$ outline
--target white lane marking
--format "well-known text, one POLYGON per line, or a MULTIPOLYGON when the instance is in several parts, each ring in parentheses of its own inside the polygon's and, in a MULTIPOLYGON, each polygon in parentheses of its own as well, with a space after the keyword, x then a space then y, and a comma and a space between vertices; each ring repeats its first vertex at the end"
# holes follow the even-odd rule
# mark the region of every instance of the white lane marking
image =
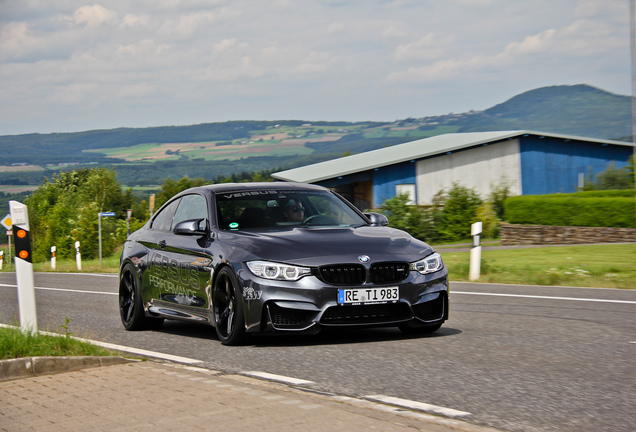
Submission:
POLYGON ((262 372, 254 371, 245 371, 240 373, 240 375, 255 377, 268 380, 294 385, 307 385, 316 384, 312 381, 311 381, 289 377, 262 372))
MULTIPOLYGON (((79 338, 75 338, 75 339, 103 347, 109 349, 143 356, 147 357, 158 358, 184 364, 200 364, 204 361, 199 360, 152 351, 103 342, 79 338)), ((56 335, 63 336, 65 335, 53 334, 56 335)))
MULTIPOLYGON (((119 278, 119 273, 92 273, 70 272, 43 272, 34 272, 34 274, 41 275, 59 275, 70 276, 68 275, 75 276, 91 276, 100 277, 119 278)), ((9 273, 16 273, 14 272, 6 272, 9 273)))
MULTIPOLYGON (((470 295, 494 296, 520 298, 543 299, 573 301, 596 302, 603 303, 626 304, 636 304, 636 301, 602 299, 580 298, 553 296, 544 296, 532 295, 512 294, 479 292, 464 292, 451 290, 451 294, 470 295)), ((115 295, 119 293, 70 289, 43 287, 35 287, 35 289, 42 290, 90 294, 115 295)), ((14 284, 0 284, 0 287, 10 287, 15 288, 18 286, 14 284)))
POLYGON ((492 296, 511 297, 521 298, 544 299, 573 301, 597 302, 606 303, 632 304, 636 304, 636 301, 618 300, 598 299, 565 297, 553 296, 522 295, 518 294, 487 293, 479 292, 469 292, 451 291, 451 294, 474 295, 492 296))
MULTIPOLYGON (((95 291, 82 290, 68 289, 59 288, 41 287, 36 286, 35 289, 39 290, 58 291, 67 292, 80 293, 95 294, 114 295, 118 295, 118 293, 107 292, 95 291)), ((0 284, 1 287, 12 287, 16 289, 17 285, 5 284, 0 284)))
POLYGON ((533 288, 537 287, 563 289, 568 290, 573 289, 586 290, 621 291, 625 291, 625 289, 619 288, 597 287, 566 286, 546 285, 537 285, 519 284, 515 284, 476 282, 454 281, 450 281, 454 285, 459 285, 464 284, 468 285, 472 285, 491 286, 489 285, 508 287, 520 287, 533 288))
MULTIPOLYGON (((545 299, 556 300, 593 302, 603 303, 626 304, 636 304, 636 301, 603 299, 579 298, 555 296, 544 296, 532 295, 512 294, 479 292, 464 292, 451 290, 451 294, 470 295, 495 296, 518 298, 545 299)), ((38 290, 42 290, 90 294, 113 295, 115 296, 119 293, 70 289, 43 287, 34 287, 38 290)), ((14 284, 0 284, 0 287, 10 287, 15 288, 18 286, 14 284)))
POLYGON ((457 410, 424 403, 388 396, 380 395, 371 395, 362 397, 365 399, 384 403, 409 409, 427 412, 431 412, 449 417, 461 417, 471 415, 471 413, 457 410))
POLYGON ((66 276, 68 275, 89 276, 104 277, 119 278, 119 274, 113 273, 114 274, 102 273, 87 273, 67 272, 69 273, 61 272, 36 272, 36 274, 48 275, 52 274, 57 275, 62 275, 66 276))

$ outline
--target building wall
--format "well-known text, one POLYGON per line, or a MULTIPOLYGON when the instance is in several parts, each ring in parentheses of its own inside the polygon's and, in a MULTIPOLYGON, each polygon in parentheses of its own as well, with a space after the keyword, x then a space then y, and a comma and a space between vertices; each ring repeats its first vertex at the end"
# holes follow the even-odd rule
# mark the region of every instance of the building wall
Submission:
POLYGON ((516 139, 475 147, 449 154, 442 155, 421 160, 416 163, 417 187, 418 204, 430 204, 434 195, 442 189, 448 189, 456 182, 466 187, 472 188, 484 198, 490 194, 492 184, 499 184, 505 181, 510 185, 511 195, 520 195, 522 190, 521 167, 519 148, 519 140, 516 139))
POLYGON ((362 172, 322 181, 315 183, 322 186, 327 187, 337 192, 359 209, 363 211, 372 208, 371 203, 373 199, 373 176, 370 170, 362 172))
POLYGON ((611 162, 615 163, 617 168, 624 167, 633 151, 631 147, 572 140, 566 140, 547 137, 529 136, 521 138, 520 149, 521 156, 522 190, 523 195, 536 195, 556 193, 569 193, 577 191, 580 173, 585 176, 591 171, 594 175, 606 170, 611 162))
MULTIPOLYGON (((401 184, 416 184, 416 162, 405 162, 397 164, 378 168, 372 171, 373 175, 373 202, 371 203, 373 207, 378 207, 387 199, 394 197, 396 194, 396 185, 401 184)), ((416 197, 417 195, 417 186, 416 188, 416 197)))
POLYGON ((491 192, 491 185, 508 184, 512 195, 546 194, 577 191, 579 174, 586 176, 591 169, 594 175, 607 169, 610 162, 615 162, 617 168, 624 167, 633 151, 633 147, 545 137, 530 135, 514 139, 486 144, 455 152, 378 168, 317 182, 322 185, 336 189, 357 206, 362 209, 379 207, 385 200, 396 196, 396 185, 415 184, 417 204, 430 204, 434 195, 443 189, 449 189, 455 182, 475 190, 485 199, 491 192))

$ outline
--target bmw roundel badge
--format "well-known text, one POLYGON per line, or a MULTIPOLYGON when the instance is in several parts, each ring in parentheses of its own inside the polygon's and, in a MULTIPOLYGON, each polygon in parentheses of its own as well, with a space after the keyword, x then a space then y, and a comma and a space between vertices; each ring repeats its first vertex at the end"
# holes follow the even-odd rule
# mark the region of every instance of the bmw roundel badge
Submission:
POLYGON ((365 255, 362 255, 358 257, 359 261, 363 263, 366 263, 370 261, 370 257, 365 255))

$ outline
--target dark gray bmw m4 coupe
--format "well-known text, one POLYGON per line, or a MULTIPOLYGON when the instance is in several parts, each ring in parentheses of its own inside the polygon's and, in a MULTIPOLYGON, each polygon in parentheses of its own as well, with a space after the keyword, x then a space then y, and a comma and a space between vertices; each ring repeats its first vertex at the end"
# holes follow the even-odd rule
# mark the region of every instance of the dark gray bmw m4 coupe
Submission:
POLYGON ((127 330, 159 328, 165 319, 187 320, 209 324, 215 327, 219 340, 226 345, 242 344, 250 334, 281 333, 312 334, 329 327, 376 326, 398 326, 404 333, 430 333, 436 331, 448 317, 448 273, 440 256, 427 244, 413 238, 406 232, 388 227, 386 216, 375 213, 363 213, 337 194, 320 186, 280 182, 266 183, 219 184, 193 188, 177 194, 164 204, 144 227, 130 235, 125 243, 120 262, 119 304, 122 323, 127 330))

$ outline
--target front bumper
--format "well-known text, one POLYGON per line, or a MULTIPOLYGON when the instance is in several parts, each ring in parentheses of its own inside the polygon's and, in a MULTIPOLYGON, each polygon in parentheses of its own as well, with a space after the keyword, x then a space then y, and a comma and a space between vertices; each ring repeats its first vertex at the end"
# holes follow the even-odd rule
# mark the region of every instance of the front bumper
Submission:
POLYGON ((445 268, 433 274, 424 275, 411 271, 408 277, 398 283, 381 285, 368 283, 352 286, 330 285, 326 284, 314 276, 307 276, 295 282, 273 281, 258 278, 246 269, 238 271, 243 297, 247 331, 268 333, 277 332, 316 333, 323 327, 352 327, 393 326, 405 323, 417 327, 440 324, 448 318, 448 279, 447 272, 445 268), (338 304, 338 290, 348 288, 375 288, 388 286, 399 287, 400 300, 377 303, 338 304))

